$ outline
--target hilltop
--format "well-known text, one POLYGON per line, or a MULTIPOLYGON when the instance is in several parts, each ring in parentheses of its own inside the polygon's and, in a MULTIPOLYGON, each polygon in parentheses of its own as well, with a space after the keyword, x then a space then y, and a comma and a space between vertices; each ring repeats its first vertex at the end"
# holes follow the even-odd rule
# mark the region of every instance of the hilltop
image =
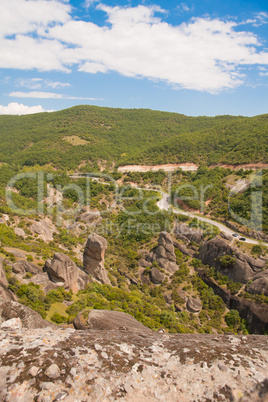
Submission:
POLYGON ((57 168, 70 169, 76 169, 83 162, 87 169, 98 166, 99 161, 106 161, 108 166, 130 164, 153 164, 190 162, 199 164, 238 164, 264 162, 268 162, 267 151, 268 114, 252 117, 233 116, 199 117, 190 117, 180 114, 142 109, 119 109, 91 106, 78 106, 57 112, 22 116, 0 116, 0 161, 17 166, 29 166, 50 164, 57 168))

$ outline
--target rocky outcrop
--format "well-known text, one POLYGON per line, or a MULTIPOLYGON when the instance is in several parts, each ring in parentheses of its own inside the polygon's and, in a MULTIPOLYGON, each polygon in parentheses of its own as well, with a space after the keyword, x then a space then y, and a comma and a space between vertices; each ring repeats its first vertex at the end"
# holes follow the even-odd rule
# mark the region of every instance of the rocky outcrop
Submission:
POLYGON ((57 327, 53 324, 51 324, 43 319, 38 313, 27 307, 17 302, 13 301, 8 301, 0 300, 0 325, 5 321, 15 318, 20 318, 23 328, 27 328, 34 329, 36 328, 57 327))
POLYGON ((104 260, 105 252, 107 248, 107 243, 106 239, 94 233, 88 237, 85 248, 83 256, 83 268, 86 273, 91 276, 98 281, 102 283, 110 284, 110 280, 109 280, 107 272, 104 267, 104 260))
POLYGON ((225 221, 224 224, 235 232, 237 232, 247 237, 251 237, 251 238, 266 242, 268 242, 268 236, 262 232, 253 230, 249 228, 244 226, 242 227, 238 224, 233 222, 227 221, 225 221))
POLYGON ((82 212, 77 216, 76 221, 80 220, 81 221, 89 224, 95 221, 99 222, 102 220, 100 211, 86 211, 86 208, 84 208, 80 211, 82 212))
POLYGON ((252 283, 247 286, 247 292, 253 294, 257 294, 261 295, 262 294, 266 296, 268 296, 268 269, 266 269, 266 270, 254 276, 252 283))
POLYGON ((150 270, 150 279, 152 283, 157 284, 161 284, 163 281, 165 277, 166 276, 157 269, 155 267, 150 270))
POLYGON ((17 236, 20 236, 24 238, 26 237, 26 235, 23 229, 21 228, 14 228, 14 231, 17 236))
POLYGON ((268 345, 266 336, 240 336, 193 334, 170 334, 153 333, 144 335, 136 332, 112 330, 104 331, 97 330, 79 331, 72 329, 61 330, 48 329, 0 331, 0 350, 1 358, 0 381, 0 401, 64 401, 68 402, 81 401, 186 401, 216 401, 263 402, 267 401, 267 384, 263 381, 267 376, 268 345))
POLYGON ((179 269, 178 265, 176 263, 176 256, 174 250, 173 240, 171 236, 168 232, 160 232, 158 241, 158 245, 155 250, 151 253, 149 254, 147 258, 152 261, 156 261, 160 267, 164 268, 167 272, 172 274, 179 269))
POLYGON ((202 303, 200 299, 198 297, 194 298, 190 296, 187 301, 186 306, 188 311, 195 313, 200 312, 202 308, 202 303))
POLYGON ((105 331, 110 330, 119 330, 149 334, 153 332, 150 329, 146 327, 139 322, 130 315, 122 312, 105 310, 92 310, 88 313, 81 312, 75 319, 73 324, 76 329, 84 329, 101 330, 105 331))
POLYGON ((89 281, 88 275, 78 268, 71 258, 64 254, 58 252, 57 254, 56 252, 52 261, 46 261, 44 270, 46 271, 51 282, 55 283, 58 286, 62 286, 66 289, 71 290, 76 293, 79 290, 84 288, 89 281))
POLYGON ((250 280, 266 266, 266 261, 263 259, 255 259, 248 255, 241 252, 220 237, 218 236, 211 240, 207 241, 200 247, 198 257, 202 262, 203 264, 211 266, 220 271, 224 275, 228 276, 233 281, 242 283, 246 283, 250 280), (224 266, 221 261, 221 257, 227 256, 225 255, 231 256, 236 260, 229 266, 224 266))
POLYGON ((47 272, 43 272, 39 274, 38 274, 27 280, 24 280, 25 283, 33 282, 34 284, 39 285, 45 294, 46 294, 51 290, 59 288, 57 287, 59 286, 51 281, 50 280, 48 275, 47 272))
POLYGON ((18 274, 25 275, 27 271, 28 272, 32 273, 34 275, 41 273, 41 269, 36 265, 28 261, 22 260, 17 262, 12 265, 12 269, 15 274, 18 274))

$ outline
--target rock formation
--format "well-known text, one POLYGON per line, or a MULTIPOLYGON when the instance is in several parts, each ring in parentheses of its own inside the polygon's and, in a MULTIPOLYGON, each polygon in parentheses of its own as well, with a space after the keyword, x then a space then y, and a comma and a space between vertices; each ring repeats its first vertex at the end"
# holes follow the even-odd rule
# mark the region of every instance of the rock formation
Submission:
POLYGON ((186 241, 187 243, 192 242, 198 243, 199 245, 203 239, 203 232, 201 229, 197 229, 193 227, 189 227, 186 223, 179 223, 176 225, 175 232, 178 237, 179 238, 186 241))
POLYGON ((84 288, 89 281, 88 275, 78 268, 74 262, 70 258, 64 254, 58 252, 57 254, 56 252, 52 261, 46 261, 45 269, 51 282, 55 283, 58 286, 62 286, 66 289, 71 290, 76 293, 79 290, 84 288))
POLYGON ((83 268, 86 273, 91 276, 98 281, 102 283, 110 284, 110 280, 109 280, 107 272, 104 267, 104 260, 105 252, 107 248, 107 243, 106 239, 94 233, 88 237, 85 248, 83 256, 83 268))
POLYGON ((33 329, 51 327, 56 328, 56 326, 44 320, 38 313, 27 307, 17 302, 13 301, 6 301, 0 298, 0 326, 4 322, 11 319, 16 318, 20 318, 23 328, 33 329))
POLYGON ((62 401, 66 402, 83 401, 186 401, 218 401, 261 402, 267 401, 268 384, 264 380, 267 376, 268 346, 266 336, 243 336, 192 334, 174 334, 148 333, 144 335, 137 332, 118 330, 93 330, 83 331, 44 328, 32 330, 0 330, 0 353, 1 357, 0 382, 0 401, 62 401))
POLYGON ((126 330, 132 332, 136 332, 146 334, 153 333, 150 329, 146 327, 139 322, 130 315, 122 312, 105 310, 92 310, 86 314, 82 312, 78 314, 74 321, 74 327, 77 329, 81 329, 104 330, 102 331, 111 330, 119 330, 117 329, 126 330))
POLYGON ((150 279, 152 283, 157 284, 161 284, 163 281, 165 277, 166 276, 162 273, 156 268, 152 268, 150 272, 150 279))
POLYGON ((204 243, 200 248, 198 257, 202 262, 203 264, 211 266, 218 270, 223 274, 229 277, 233 281, 242 283, 246 283, 250 280, 266 266, 266 261, 263 259, 255 259, 248 255, 241 252, 220 237, 218 236, 204 243), (235 262, 228 267, 224 267, 220 262, 220 258, 226 255, 231 256, 235 258, 235 262))
POLYGON ((254 276, 252 283, 247 286, 247 292, 253 294, 263 294, 266 296, 268 296, 268 269, 267 269, 262 272, 254 276))
POLYGON ((187 302, 186 306, 188 311, 195 313, 201 311, 202 307, 202 303, 200 299, 198 298, 194 298, 190 296, 187 301, 187 302))
POLYGON ((176 256, 174 250, 173 240, 169 233, 164 231, 159 233, 158 246, 153 253, 149 254, 147 258, 152 261, 156 261, 160 267, 164 268, 166 271, 172 274, 179 269, 178 265, 176 263, 176 256))

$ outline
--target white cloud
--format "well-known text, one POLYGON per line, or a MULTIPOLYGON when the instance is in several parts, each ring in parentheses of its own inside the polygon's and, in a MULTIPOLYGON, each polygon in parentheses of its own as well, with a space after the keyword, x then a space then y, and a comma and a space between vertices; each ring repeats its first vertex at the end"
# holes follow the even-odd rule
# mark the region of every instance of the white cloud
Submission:
POLYGON ((13 102, 8 104, 8 106, 6 106, 0 105, 0 115, 22 115, 38 113, 45 112, 53 112, 53 110, 46 110, 40 105, 31 107, 26 105, 15 103, 17 102, 13 102))
MULTIPOLYGON (((177 88, 184 88, 214 93, 227 88, 233 88, 244 83, 246 76, 239 70, 249 65, 268 65, 268 53, 262 50, 261 41, 250 31, 237 31, 239 23, 217 19, 201 18, 191 19, 188 23, 172 26, 159 17, 159 13, 166 13, 157 6, 148 7, 140 5, 136 7, 111 7, 101 4, 96 7, 107 14, 107 24, 102 26, 72 18, 70 5, 54 0, 49 1, 41 0, 32 1, 18 0, 11 0, 3 6, 4 12, 0 16, 0 45, 1 51, 0 68, 37 69, 41 71, 58 70, 68 72, 73 68, 90 73, 115 71, 125 76, 146 78, 165 81, 177 88), (16 35, 13 37, 6 37, 6 35, 16 35), (14 16, 10 14, 15 10, 14 16)), ((53 94, 54 98, 66 99, 63 95, 53 94)), ((188 7, 186 3, 180 3, 186 12, 188 7)), ((257 18, 266 18, 266 13, 264 13, 257 18)), ((29 87, 34 90, 42 87, 29 87)))
POLYGON ((29 79, 21 78, 17 80, 16 81, 17 85, 21 86, 22 87, 26 87, 30 89, 39 89, 47 87, 55 89, 58 88, 70 87, 71 86, 69 83, 55 82, 47 79, 37 78, 31 78, 29 79))
POLYGON ((177 5, 176 9, 180 12, 188 12, 193 11, 193 7, 189 7, 186 3, 179 3, 181 4, 177 5))
POLYGON ((85 100, 104 100, 99 98, 85 97, 77 97, 61 94, 50 92, 35 91, 29 92, 23 92, 17 91, 19 92, 12 92, 8 95, 11 97, 24 98, 29 98, 50 99, 58 99, 85 100))

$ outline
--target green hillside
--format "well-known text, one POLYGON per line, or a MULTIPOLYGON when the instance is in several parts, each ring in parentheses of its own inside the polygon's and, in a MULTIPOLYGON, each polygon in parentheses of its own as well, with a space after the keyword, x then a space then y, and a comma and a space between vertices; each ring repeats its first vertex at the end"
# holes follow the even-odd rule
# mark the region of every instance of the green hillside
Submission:
POLYGON ((179 114, 147 110, 102 108, 93 106, 77 106, 72 108, 57 112, 22 116, 0 116, 0 161, 19 166, 44 165, 50 163, 55 167, 68 169, 77 168, 81 161, 87 161, 91 163, 103 160, 114 162, 118 165, 129 163, 148 163, 152 164, 177 162, 216 163, 232 163, 267 162, 268 139, 268 115, 257 116, 252 118, 227 116, 205 117, 189 117, 179 114))

